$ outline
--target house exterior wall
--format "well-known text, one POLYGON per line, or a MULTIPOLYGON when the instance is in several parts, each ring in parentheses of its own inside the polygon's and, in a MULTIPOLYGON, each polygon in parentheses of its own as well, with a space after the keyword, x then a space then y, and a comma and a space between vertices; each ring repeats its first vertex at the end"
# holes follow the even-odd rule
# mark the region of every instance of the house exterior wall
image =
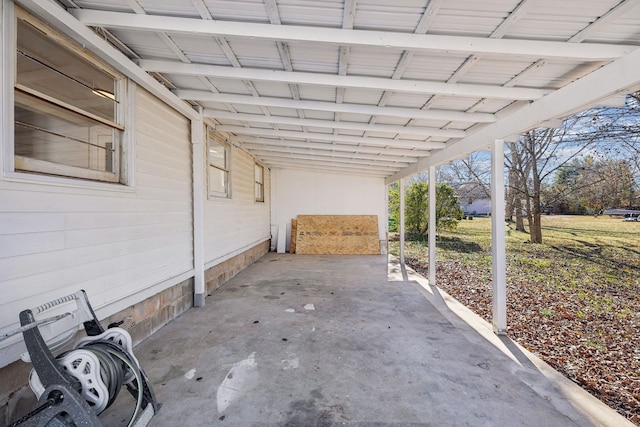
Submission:
MULTIPOLYGON (((97 187, 63 184, 54 178, 49 182, 29 182, 29 175, 22 180, 0 180, 0 333, 16 329, 19 312, 81 289, 86 290, 92 304, 103 325, 118 321, 131 333, 134 343, 140 342, 193 305, 193 196, 190 121, 138 87, 135 91, 133 134, 131 149, 131 185, 97 187)), ((235 146, 232 151, 231 175, 232 195, 230 199, 205 199, 205 273, 207 294, 269 251, 270 235, 269 220, 270 208, 269 173, 265 167, 265 202, 255 202, 254 158, 235 146)), ((20 335, 15 335, 12 345, 0 347, 0 379, 4 379, 0 388, 0 419, 11 420, 31 409, 35 401, 26 384, 30 365, 16 360, 23 349, 20 335)))
MULTIPOLYGON (((26 174, 19 180, 0 180, 0 295, 0 331, 17 327, 18 312, 82 289, 86 291, 99 317, 106 317, 188 278, 193 269, 192 230, 191 142, 189 121, 138 87, 135 94, 132 153, 133 182, 131 186, 109 185, 95 187, 53 178, 46 182, 35 182, 26 174)), ((0 349, 0 367, 16 359, 17 354, 10 349, 0 349)))
MULTIPOLYGON (((287 240, 286 248, 289 248, 291 220, 301 214, 322 215, 377 215, 380 240, 382 250, 386 249, 387 215, 386 184, 383 178, 289 169, 272 169, 271 174, 272 209, 271 218, 272 233, 275 238, 278 234, 277 229, 285 223, 287 228, 286 236, 287 240)), ((273 238, 272 247, 277 243, 273 238)))
POLYGON ((254 158, 235 145, 231 145, 230 179, 231 191, 231 198, 225 198, 210 196, 204 202, 204 232, 205 236, 204 249, 205 267, 209 268, 270 239, 270 192, 269 188, 270 176, 268 169, 264 167, 264 187, 265 191, 264 202, 255 202, 254 158))

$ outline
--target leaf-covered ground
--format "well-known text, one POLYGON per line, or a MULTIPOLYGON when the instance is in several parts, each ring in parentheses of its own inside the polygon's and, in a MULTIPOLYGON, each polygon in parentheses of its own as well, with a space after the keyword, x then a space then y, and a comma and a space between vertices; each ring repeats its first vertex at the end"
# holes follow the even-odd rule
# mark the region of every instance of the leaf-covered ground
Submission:
MULTIPOLYGON (((543 245, 526 244, 529 235, 514 231, 511 225, 507 231, 507 295, 508 335, 578 384, 636 424, 640 425, 640 270, 640 222, 630 223, 606 217, 572 217, 551 216, 543 218, 543 245)), ((476 219, 461 222, 458 230, 441 234, 438 238, 436 279, 437 285, 487 320, 491 321, 491 278, 490 219, 476 219)), ((427 274, 427 247, 419 242, 408 242, 406 246, 406 262, 418 271, 427 274)))

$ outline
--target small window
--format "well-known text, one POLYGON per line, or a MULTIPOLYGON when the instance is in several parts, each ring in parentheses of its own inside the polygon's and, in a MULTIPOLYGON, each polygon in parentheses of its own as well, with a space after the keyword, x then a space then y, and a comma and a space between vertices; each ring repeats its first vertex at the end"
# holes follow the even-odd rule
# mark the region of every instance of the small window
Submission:
POLYGON ((123 132, 121 105, 123 80, 94 60, 85 59, 79 48, 34 18, 17 9, 14 93, 14 171, 70 177, 109 182, 122 182, 120 174, 123 132))
POLYGON ((255 198, 256 202, 264 202, 264 167, 258 164, 255 164, 255 198))
POLYGON ((209 186, 208 191, 210 196, 230 198, 230 148, 228 144, 219 140, 210 132, 208 139, 208 184, 209 186))

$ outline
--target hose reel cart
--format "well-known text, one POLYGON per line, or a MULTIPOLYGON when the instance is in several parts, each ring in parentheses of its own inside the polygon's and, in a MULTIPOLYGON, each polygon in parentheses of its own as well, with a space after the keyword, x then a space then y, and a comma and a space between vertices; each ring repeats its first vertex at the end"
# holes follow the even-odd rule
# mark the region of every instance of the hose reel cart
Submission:
POLYGON ((128 332, 122 328, 110 327, 106 330, 99 323, 85 293, 82 290, 31 309, 23 310, 20 314, 20 328, 0 338, 1 340, 22 332, 27 352, 22 355, 23 360, 32 363, 33 367, 29 379, 29 385, 38 398, 37 408, 10 426, 31 427, 65 427, 78 426, 99 427, 103 425, 98 416, 115 401, 121 389, 125 387, 135 400, 135 406, 128 426, 145 427, 159 408, 150 384, 132 351, 132 341, 128 332), (73 344, 73 348, 54 357, 53 352, 68 346, 74 339, 81 323, 87 335, 73 344), (45 311, 50 317, 40 317, 45 311))

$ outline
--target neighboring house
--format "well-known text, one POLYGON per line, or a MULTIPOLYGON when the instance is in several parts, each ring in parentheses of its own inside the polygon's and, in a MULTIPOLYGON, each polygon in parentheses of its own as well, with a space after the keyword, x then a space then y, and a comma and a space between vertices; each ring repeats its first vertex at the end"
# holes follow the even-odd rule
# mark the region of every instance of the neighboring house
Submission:
POLYGON ((462 209, 466 217, 487 216, 491 216, 491 199, 477 199, 470 203, 462 204, 462 209))

